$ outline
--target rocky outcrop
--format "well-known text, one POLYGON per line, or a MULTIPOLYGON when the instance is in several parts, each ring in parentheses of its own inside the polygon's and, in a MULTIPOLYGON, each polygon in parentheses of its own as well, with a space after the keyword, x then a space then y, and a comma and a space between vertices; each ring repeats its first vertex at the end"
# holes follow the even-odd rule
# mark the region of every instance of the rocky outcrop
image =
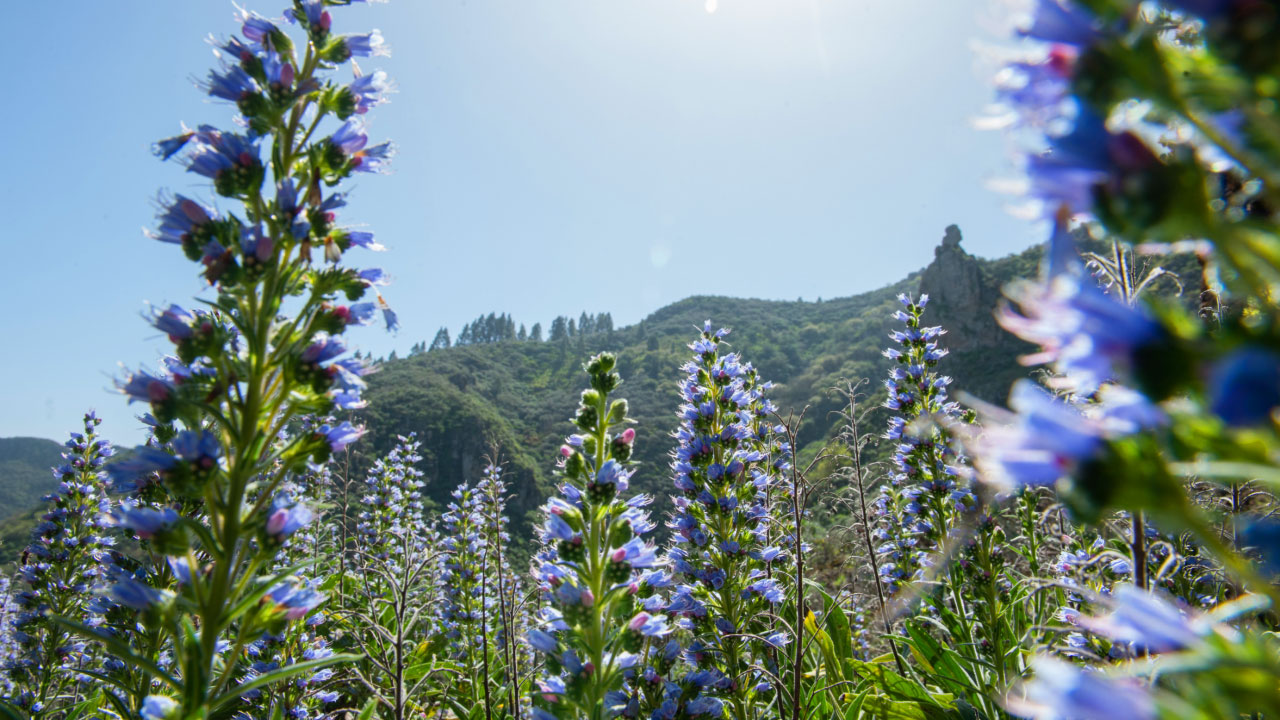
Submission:
POLYGON ((935 249, 935 260, 922 272, 919 288, 921 293, 930 295, 928 324, 942 324, 948 331, 943 343, 954 351, 965 351, 980 347, 990 347, 1003 339, 1004 333, 994 320, 993 313, 1000 295, 994 281, 987 276, 979 260, 961 248, 961 231, 955 224, 946 228, 941 244, 935 249))
POLYGON ((919 292, 931 296, 924 319, 928 325, 940 325, 947 331, 939 343, 951 351, 952 356, 944 361, 956 377, 957 385, 968 393, 993 403, 1004 404, 1010 384, 1019 377, 1025 376, 1028 371, 1009 360, 1030 351, 1030 347, 1000 327, 993 316, 1002 295, 999 281, 991 275, 988 262, 972 256, 961 247, 962 236, 959 227, 952 225, 947 227, 933 261, 920 275, 919 292))

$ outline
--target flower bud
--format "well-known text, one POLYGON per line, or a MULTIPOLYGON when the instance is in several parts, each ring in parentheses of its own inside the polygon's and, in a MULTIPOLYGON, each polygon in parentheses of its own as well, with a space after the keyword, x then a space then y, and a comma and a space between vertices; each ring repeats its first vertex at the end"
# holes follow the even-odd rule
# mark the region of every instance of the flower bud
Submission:
POLYGON ((629 408, 628 403, 626 399, 618 399, 611 404, 608 415, 608 422, 611 424, 617 424, 623 422, 626 418, 629 408))

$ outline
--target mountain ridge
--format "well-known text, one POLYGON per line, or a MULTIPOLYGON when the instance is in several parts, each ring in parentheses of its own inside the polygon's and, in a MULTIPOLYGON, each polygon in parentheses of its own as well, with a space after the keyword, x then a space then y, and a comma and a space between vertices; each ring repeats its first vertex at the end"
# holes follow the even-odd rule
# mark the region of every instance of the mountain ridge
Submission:
MULTIPOLYGON (((810 459, 839 432, 837 416, 846 401, 831 389, 849 380, 868 379, 863 407, 874 408, 862 430, 877 432, 888 414, 877 407, 889 361, 882 356, 899 293, 931 295, 924 322, 946 328, 940 344, 951 352, 940 364, 940 371, 955 378, 955 387, 988 402, 1003 404, 1011 382, 1029 373, 1016 359, 1029 348, 999 328, 993 317, 1003 287, 1013 279, 1037 273, 1043 244, 996 259, 977 258, 963 249, 960 229, 949 225, 927 266, 885 286, 843 297, 811 302, 696 294, 659 308, 634 325, 554 340, 502 340, 435 349, 381 362, 379 372, 369 376, 368 407, 351 416, 369 427, 369 435, 346 457, 349 476, 358 484, 371 460, 389 451, 399 434, 418 433, 429 501, 437 506, 449 503, 449 493, 460 481, 476 482, 488 456, 497 451, 512 489, 513 537, 523 537, 546 496, 553 491, 556 447, 571 430, 569 421, 586 378, 579 367, 592 353, 616 351, 624 381, 621 391, 639 424, 635 458, 642 464, 632 485, 656 497, 655 518, 664 515, 668 495, 667 466, 679 401, 676 388, 692 342, 705 319, 732 330, 727 342, 776 386, 770 395, 784 415, 809 408, 799 429, 798 455, 810 459)), ((6 439, 0 439, 0 502, 10 496, 10 516, 28 510, 57 483, 47 469, 57 463, 58 442, 40 439, 54 460, 6 465, 6 439), (23 489, 30 490, 31 504, 20 504, 23 489), (46 481, 33 481, 36 467, 46 481)), ((1193 260, 1170 269, 1195 272, 1193 260)))

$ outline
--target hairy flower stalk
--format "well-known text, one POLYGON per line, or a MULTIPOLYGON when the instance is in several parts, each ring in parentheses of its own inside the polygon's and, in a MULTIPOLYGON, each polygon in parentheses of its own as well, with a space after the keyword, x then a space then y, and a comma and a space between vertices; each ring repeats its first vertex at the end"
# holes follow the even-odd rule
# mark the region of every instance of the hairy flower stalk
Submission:
POLYGON ((986 695, 1003 690, 1021 666, 1009 657, 1008 608, 1012 584, 1005 552, 1005 532, 997 509, 979 506, 952 427, 973 422, 974 412, 964 411, 947 396, 952 379, 937 372, 937 364, 948 352, 937 344, 943 328, 925 326, 921 320, 929 297, 900 296, 902 307, 893 316, 906 326, 889 334, 899 347, 884 351, 895 363, 886 382, 886 407, 898 413, 890 418, 883 438, 894 443, 893 472, 875 505, 881 516, 874 535, 883 543, 879 546, 881 578, 892 591, 909 582, 914 593, 927 596, 925 609, 940 616, 953 638, 961 640, 955 652, 970 667, 974 678, 981 680, 986 695))
POLYGON ((752 667, 765 667, 768 653, 785 645, 786 634, 773 632, 770 616, 785 597, 784 589, 771 575, 771 564, 785 554, 779 545, 770 545, 770 487, 774 484, 770 462, 771 404, 763 395, 771 384, 760 381, 757 371, 735 353, 721 353, 721 344, 728 330, 713 331, 708 320, 699 339, 689 345, 696 355, 684 368, 688 375, 681 383, 680 423, 672 466, 677 495, 672 498, 677 509, 670 523, 674 543, 668 553, 676 576, 685 582, 676 588, 667 609, 691 635, 686 654, 697 668, 716 677, 707 689, 727 701, 735 718, 753 717, 775 688, 752 667))
POLYGON ((874 537, 882 543, 876 550, 880 556, 880 572, 890 592, 895 592, 902 584, 920 578, 932 562, 928 553, 937 549, 953 527, 956 514, 973 508, 974 499, 963 480, 960 459, 940 423, 961 420, 962 412, 957 404, 948 399, 947 390, 952 378, 936 373, 937 362, 948 353, 936 342, 945 331, 939 327, 924 327, 921 319, 929 297, 925 295, 916 300, 901 294, 898 299, 904 307, 893 315, 906 326, 889 334, 900 347, 885 350, 884 355, 895 362, 885 383, 888 393, 885 406, 896 413, 889 419, 884 438, 894 444, 893 473, 873 505, 879 515, 874 537))
POLYGON ((112 507, 105 490, 106 476, 102 466, 116 452, 110 443, 96 434, 101 420, 92 412, 85 414, 83 432, 72 433, 62 454, 63 464, 52 470, 59 483, 58 489, 44 499, 50 507, 34 530, 31 544, 24 551, 17 577, 24 589, 12 595, 12 610, 6 613, 4 633, 13 639, 13 654, 5 659, 4 672, 19 692, 7 699, 32 717, 55 717, 82 698, 79 684, 90 679, 82 672, 100 670, 91 641, 78 636, 56 621, 57 616, 92 625, 100 624, 102 608, 94 597, 106 587, 112 568, 112 544, 103 515, 112 507))
POLYGON ((363 553, 377 559, 387 560, 404 547, 399 538, 409 535, 412 544, 421 546, 425 541, 424 505, 422 500, 423 474, 415 465, 422 460, 419 452, 421 445, 414 432, 406 436, 397 436, 397 443, 386 456, 377 459, 367 473, 356 530, 358 546, 363 553))
POLYGON ((440 647, 440 537, 435 523, 423 516, 421 472, 413 465, 420 461, 418 439, 412 434, 398 437, 397 445, 370 468, 361 505, 351 565, 355 578, 340 611, 352 630, 348 638, 366 657, 353 667, 356 678, 389 719, 400 720, 434 712, 436 703, 455 694, 455 679, 447 688, 440 685, 442 678, 431 657, 440 647))
POLYGON ((338 654, 281 667, 240 685, 245 645, 310 615, 325 597, 291 571, 270 568, 281 539, 311 519, 301 507, 281 505, 280 489, 312 461, 322 462, 360 437, 363 430, 346 422, 310 426, 284 443, 277 437, 302 418, 362 406, 364 363, 344 356, 346 328, 368 323, 380 310, 389 328, 397 321, 376 288, 387 283, 383 272, 343 266, 348 250, 375 247, 371 235, 345 230, 335 220, 344 195, 325 191, 356 172, 379 170, 390 155, 390 145, 368 146, 363 122, 353 117, 327 135, 316 133, 324 119, 349 113, 337 100, 346 85, 333 75, 352 55, 369 55, 381 49, 381 36, 334 36, 330 21, 305 22, 315 14, 328 18, 324 0, 296 0, 287 15, 301 26, 304 37, 292 37, 283 23, 242 9, 238 15, 244 40, 234 37, 215 46, 224 63, 205 86, 211 96, 235 103, 247 135, 204 125, 156 144, 162 158, 180 156, 189 171, 207 179, 217 194, 240 205, 239 212, 220 212, 184 196, 166 201, 154 239, 179 246, 217 293, 208 311, 189 311, 175 305, 155 315, 153 322, 174 344, 176 359, 167 378, 138 371, 120 384, 131 399, 148 403, 159 422, 180 426, 170 458, 150 457, 155 466, 135 468, 139 477, 155 471, 171 498, 199 503, 200 513, 161 518, 155 527, 166 554, 186 559, 190 571, 174 592, 136 582, 116 585, 145 623, 169 637, 172 673, 131 652, 120 655, 126 664, 147 669, 160 684, 153 705, 172 705, 169 714, 176 718, 203 718, 239 702, 240 695, 348 659, 338 654), (357 302, 372 289, 374 302, 357 302))
POLYGON ((441 621, 445 635, 449 640, 452 657, 465 668, 471 703, 485 707, 486 717, 495 712, 519 713, 517 688, 520 654, 513 631, 519 623, 516 611, 520 586, 503 554, 510 541, 505 513, 506 493, 499 466, 488 464, 481 479, 474 488, 464 482, 452 492, 453 499, 442 519, 442 549, 440 582, 442 595, 441 621))
POLYGON ((502 467, 494 462, 486 464, 483 477, 476 488, 482 499, 481 512, 484 528, 489 537, 481 567, 485 577, 480 594, 488 603, 483 627, 484 639, 483 652, 497 654, 495 666, 487 669, 486 677, 491 679, 499 696, 493 700, 499 711, 508 713, 516 720, 522 717, 526 695, 521 691, 524 680, 520 672, 533 665, 528 646, 519 641, 528 631, 522 584, 518 576, 513 573, 509 563, 510 537, 506 527, 509 519, 506 514, 507 486, 502 477, 502 467))
POLYGON ((633 471, 629 467, 635 435, 634 429, 617 430, 630 422, 626 400, 609 400, 621 382, 614 355, 601 352, 584 365, 590 377, 590 388, 583 391, 574 422, 578 430, 561 449, 561 496, 549 499, 544 535, 555 551, 544 553, 535 573, 544 595, 543 625, 529 630, 528 643, 543 655, 546 674, 536 685, 533 714, 539 720, 580 718, 603 720, 631 704, 624 682, 627 671, 641 662, 639 654, 651 639, 660 639, 670 633, 665 616, 648 613, 637 601, 645 572, 661 566, 655 547, 640 538, 654 527, 645 509, 652 499, 642 494, 623 500, 633 471))
MULTIPOLYGON (((304 522, 316 508, 321 508, 331 501, 333 482, 328 464, 315 466, 285 482, 273 503, 269 528, 277 531, 274 538, 279 544, 279 551, 272 565, 277 572, 288 572, 291 567, 304 563, 315 562, 299 578, 306 588, 317 592, 334 563, 331 553, 335 548, 330 536, 332 529, 325 524, 304 522)), ((249 683, 266 673, 302 662, 322 660, 334 654, 329 642, 335 626, 326 613, 316 612, 306 617, 304 622, 287 624, 279 633, 268 632, 245 648, 251 663, 239 682, 249 683)), ((243 713, 245 718, 278 710, 286 717, 324 717, 327 711, 336 710, 340 693, 333 688, 334 668, 324 667, 286 682, 252 690, 244 694, 245 707, 254 709, 243 713)))

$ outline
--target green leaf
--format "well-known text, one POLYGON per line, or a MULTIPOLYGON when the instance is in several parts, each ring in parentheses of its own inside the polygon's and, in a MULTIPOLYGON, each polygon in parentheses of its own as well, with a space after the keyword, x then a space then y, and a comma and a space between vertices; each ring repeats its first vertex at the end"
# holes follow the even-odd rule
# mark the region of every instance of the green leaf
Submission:
POLYGON ((237 701, 250 691, 268 686, 295 676, 311 672, 330 665, 358 660, 363 656, 352 654, 336 654, 329 657, 306 661, 290 665, 259 676, 250 681, 235 687, 210 702, 210 707, 215 709, 232 702, 237 701))
POLYGON ((357 720, 371 720, 378 704, 377 699, 370 699, 364 706, 357 717, 357 720))
MULTIPOLYGON (((843 670, 845 661, 854 657, 852 645, 852 636, 848 619, 843 610, 831 597, 828 593, 823 590, 822 594, 824 606, 825 622, 825 628, 831 639, 836 656, 840 660, 839 667, 843 670)), ((857 678, 846 674, 843 679, 852 680, 857 678)))

